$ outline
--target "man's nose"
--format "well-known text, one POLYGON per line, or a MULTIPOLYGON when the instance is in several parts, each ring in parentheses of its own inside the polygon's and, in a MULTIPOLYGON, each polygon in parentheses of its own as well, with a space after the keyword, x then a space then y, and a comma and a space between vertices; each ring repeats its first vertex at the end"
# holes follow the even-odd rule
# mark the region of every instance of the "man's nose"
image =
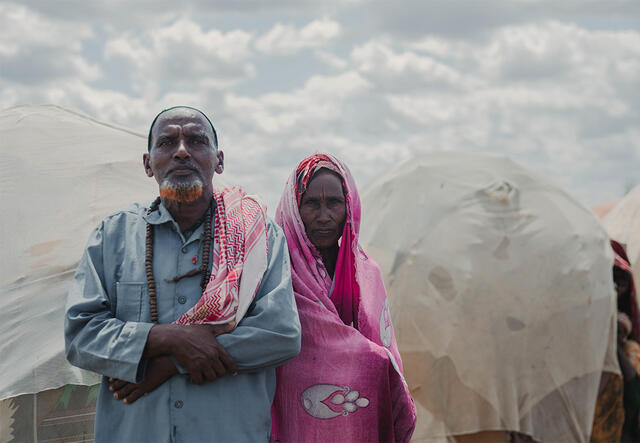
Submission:
POLYGON ((191 156, 190 155, 185 144, 184 139, 181 139, 178 144, 178 147, 174 155, 175 158, 184 159, 188 158, 191 156))

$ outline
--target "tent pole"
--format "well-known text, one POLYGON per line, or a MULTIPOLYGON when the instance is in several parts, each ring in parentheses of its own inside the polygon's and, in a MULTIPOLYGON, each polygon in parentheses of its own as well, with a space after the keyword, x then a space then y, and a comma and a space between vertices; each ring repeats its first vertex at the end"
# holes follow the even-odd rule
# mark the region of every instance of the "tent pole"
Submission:
POLYGON ((33 427, 34 443, 38 442, 37 421, 37 393, 33 393, 33 427))

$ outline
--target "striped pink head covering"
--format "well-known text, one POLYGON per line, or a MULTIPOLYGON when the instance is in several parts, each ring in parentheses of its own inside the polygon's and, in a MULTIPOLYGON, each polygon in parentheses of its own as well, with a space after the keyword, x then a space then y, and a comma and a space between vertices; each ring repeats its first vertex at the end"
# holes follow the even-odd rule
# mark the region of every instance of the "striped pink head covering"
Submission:
MULTIPOLYGON (((347 215, 341 239, 342 243, 351 247, 340 247, 336 267, 334 286, 330 298, 344 323, 348 325, 357 325, 357 315, 360 291, 355 276, 355 254, 358 248, 357 238, 359 233, 361 208, 358 194, 352 177, 345 165, 341 164, 337 159, 333 160, 326 154, 315 154, 302 161, 296 169, 296 184, 295 189, 298 208, 309 183, 320 169, 327 169, 334 172, 341 178, 347 209, 347 215)), ((307 238, 307 245, 315 256, 319 256, 318 252, 307 238)))

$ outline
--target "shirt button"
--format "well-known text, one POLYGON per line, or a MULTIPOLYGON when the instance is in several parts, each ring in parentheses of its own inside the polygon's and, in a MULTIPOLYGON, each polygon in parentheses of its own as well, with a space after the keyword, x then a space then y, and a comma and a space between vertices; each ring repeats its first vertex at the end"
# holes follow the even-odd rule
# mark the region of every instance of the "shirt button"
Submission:
POLYGON ((180 250, 184 253, 188 252, 187 251, 187 247, 186 246, 184 247, 180 250))
POLYGON ((175 408, 182 408, 183 404, 184 403, 180 400, 177 400, 174 404, 175 408))
POLYGON ((186 298, 185 296, 182 296, 178 297, 178 302, 181 304, 185 304, 186 302, 186 298))

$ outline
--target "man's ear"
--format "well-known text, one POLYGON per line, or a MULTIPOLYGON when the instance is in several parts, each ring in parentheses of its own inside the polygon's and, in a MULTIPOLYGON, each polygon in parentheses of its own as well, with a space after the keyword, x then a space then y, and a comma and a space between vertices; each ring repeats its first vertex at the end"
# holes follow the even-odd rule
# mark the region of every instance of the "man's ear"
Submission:
POLYGON ((153 177, 153 172, 151 168, 151 161, 149 153, 144 153, 143 156, 143 164, 145 171, 146 175, 149 177, 153 177))
POLYGON ((222 174, 224 170, 224 154, 222 150, 218 150, 217 152, 218 164, 215 169, 215 173, 222 174))

